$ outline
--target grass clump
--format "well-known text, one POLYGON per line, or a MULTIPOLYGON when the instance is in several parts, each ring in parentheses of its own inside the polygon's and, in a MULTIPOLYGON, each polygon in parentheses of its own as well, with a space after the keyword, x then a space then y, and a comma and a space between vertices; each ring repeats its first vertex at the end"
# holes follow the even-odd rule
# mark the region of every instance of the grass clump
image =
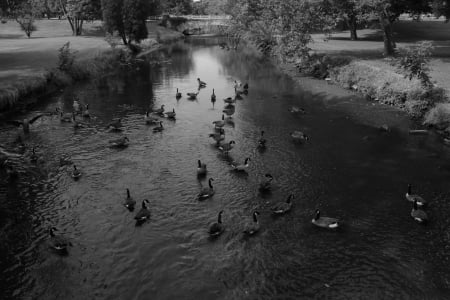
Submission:
POLYGON ((348 56, 332 56, 321 54, 313 54, 304 61, 300 62, 297 66, 300 72, 309 76, 320 79, 324 79, 330 76, 330 72, 332 72, 335 68, 347 65, 352 61, 352 58, 348 56))

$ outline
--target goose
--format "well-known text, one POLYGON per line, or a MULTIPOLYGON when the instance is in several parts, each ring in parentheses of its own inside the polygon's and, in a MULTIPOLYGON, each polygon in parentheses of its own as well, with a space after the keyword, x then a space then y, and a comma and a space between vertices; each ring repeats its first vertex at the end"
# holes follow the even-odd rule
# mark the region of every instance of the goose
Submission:
POLYGON ((218 144, 225 139, 225 132, 223 128, 220 128, 219 132, 217 132, 209 134, 209 137, 213 138, 217 143, 218 144))
POLYGON ((428 217, 425 211, 420 208, 418 208, 418 203, 417 198, 415 201, 414 199, 413 207, 411 211, 411 217, 416 221, 419 223, 424 223, 428 221, 428 217))
POLYGON ((216 101, 215 89, 214 91, 214 88, 211 96, 211 101, 214 102, 216 101))
POLYGON ((32 154, 30 156, 30 161, 34 163, 38 161, 39 158, 35 151, 35 147, 33 147, 32 150, 32 154))
POLYGON ((182 95, 179 91, 177 87, 176 94, 176 98, 178 99, 182 97, 182 95))
POLYGON ((127 147, 129 145, 129 141, 128 137, 125 136, 120 138, 111 140, 108 141, 111 148, 112 147, 120 148, 123 147, 127 147))
POLYGON ((50 227, 49 229, 50 239, 50 247, 55 250, 63 252, 66 251, 69 246, 72 246, 72 243, 62 235, 57 235, 53 232, 58 231, 58 229, 54 227, 50 227))
POLYGON ((234 80, 234 87, 235 89, 243 85, 242 84, 240 81, 234 80))
POLYGON ((265 148, 266 144, 266 139, 264 137, 264 133, 266 132, 262 131, 261 132, 261 136, 258 141, 258 147, 265 148))
POLYGON ((214 223, 210 225, 209 230, 209 232, 210 236, 214 236, 215 237, 221 235, 224 231, 224 226, 222 223, 222 217, 223 211, 220 211, 218 215, 218 217, 217 222, 214 223))
POLYGON ((295 132, 291 132, 290 134, 293 139, 299 141, 304 141, 309 140, 309 137, 304 133, 300 131, 293 131, 295 132))
POLYGON ((108 129, 117 130, 115 131, 121 130, 121 129, 123 126, 121 122, 121 121, 120 117, 118 120, 110 123, 105 127, 108 129))
POLYGON ((305 113, 305 110, 304 109, 297 106, 291 106, 289 109, 290 112, 293 113, 305 113))
POLYGON ((75 164, 73 167, 74 168, 72 172, 72 178, 76 179, 80 178, 82 174, 81 171, 78 170, 75 164))
POLYGON ((247 82, 243 85, 243 89, 246 90, 250 89, 249 88, 249 86, 247 82))
POLYGON ((259 221, 258 221, 257 217, 259 214, 259 212, 258 211, 254 211, 252 215, 253 217, 253 218, 252 222, 248 223, 245 227, 243 232, 248 235, 253 235, 259 231, 260 227, 259 221))
POLYGON ((271 181, 272 183, 273 179, 273 176, 270 174, 269 173, 265 174, 265 176, 266 179, 262 182, 260 183, 259 188, 262 192, 266 191, 270 191, 272 187, 271 181))
POLYGON ((80 104, 77 99, 76 97, 75 100, 73 102, 73 110, 77 113, 79 113, 81 108, 80 104))
POLYGON ((243 99, 242 96, 243 93, 244 95, 244 92, 240 90, 237 90, 235 87, 235 98, 240 100, 243 99))
POLYGON ((39 114, 30 119, 16 120, 8 121, 8 123, 18 126, 22 126, 23 132, 26 134, 28 134, 30 130, 30 125, 43 116, 45 115, 43 114, 39 114))
POLYGON ((236 99, 231 98, 233 97, 228 97, 222 100, 224 101, 224 102, 228 104, 232 104, 236 102, 236 99))
POLYGON ((224 116, 222 113, 222 119, 217 121, 215 121, 211 122, 215 125, 215 128, 220 128, 224 127, 225 123, 224 120, 224 116))
POLYGON ((174 109, 173 107, 173 111, 169 112, 171 111, 164 113, 168 116, 166 117, 170 119, 175 119, 176 114, 174 109))
POLYGON ((275 214, 283 214, 291 210, 292 206, 292 199, 294 199, 294 195, 292 194, 290 194, 286 200, 287 201, 283 201, 279 202, 272 206, 272 212, 275 214))
POLYGON ((160 120, 159 125, 158 127, 154 127, 153 130, 153 132, 161 132, 165 129, 164 128, 162 124, 163 122, 161 121, 160 120))
POLYGON ((197 175, 199 176, 203 176, 207 174, 207 168, 206 164, 202 164, 200 160, 198 160, 197 175))
POLYGON ((218 149, 227 154, 232 150, 235 144, 235 141, 231 140, 233 141, 228 142, 230 143, 225 143, 219 146, 218 149))
POLYGON ((134 208, 136 203, 136 201, 131 197, 129 189, 128 188, 126 189, 127 195, 126 199, 124 205, 124 206, 131 211, 135 209, 134 208))
POLYGON ((83 118, 90 118, 89 105, 90 104, 86 104, 85 109, 82 114, 83 118))
POLYGON ((408 190, 405 196, 408 201, 410 202, 414 202, 416 201, 418 206, 422 207, 426 205, 427 203, 427 201, 420 196, 418 195, 412 194, 412 185, 410 184, 408 184, 408 190))
POLYGON ((165 105, 161 105, 161 107, 157 109, 153 109, 152 113, 153 112, 155 114, 163 115, 164 111, 165 111, 164 106, 165 108, 165 105))
POLYGON ((60 121, 63 122, 72 122, 73 118, 73 113, 63 113, 61 110, 60 115, 60 121))
POLYGON ((72 115, 73 126, 75 129, 82 128, 86 127, 87 125, 87 124, 81 121, 78 121, 76 118, 75 112, 73 112, 72 115))
POLYGON ((201 87, 206 87, 206 83, 200 80, 200 78, 197 78, 197 80, 200 88, 201 87))
POLYGON ((213 196, 215 192, 212 184, 212 180, 213 181, 215 180, 213 178, 209 178, 208 183, 208 187, 203 187, 198 195, 199 200, 203 200, 209 198, 213 196))
POLYGON ((316 226, 324 228, 333 229, 338 228, 339 224, 339 220, 335 218, 326 217, 322 217, 321 218, 319 209, 316 209, 315 214, 316 214, 314 218, 312 220, 312 224, 316 225, 316 226))
POLYGON ((187 99, 194 100, 197 98, 197 97, 199 93, 198 91, 197 93, 191 92, 193 93, 188 93, 186 94, 190 97, 187 99))
POLYGON ((232 105, 227 105, 225 109, 223 110, 223 114, 224 112, 230 119, 232 116, 235 112, 235 107, 232 105))
POLYGON ((149 112, 150 111, 147 111, 144 117, 144 119, 147 125, 154 125, 159 123, 159 119, 156 117, 151 116, 149 112))
POLYGON ((138 212, 134 218, 137 222, 143 222, 149 219, 150 217, 150 212, 148 208, 147 209, 147 204, 149 204, 149 200, 145 199, 144 199, 142 203, 142 207, 139 212, 138 212))
POLYGON ((252 160, 248 157, 247 157, 244 162, 244 163, 239 165, 232 163, 231 165, 235 171, 242 171, 242 172, 247 170, 249 167, 249 162, 252 160))

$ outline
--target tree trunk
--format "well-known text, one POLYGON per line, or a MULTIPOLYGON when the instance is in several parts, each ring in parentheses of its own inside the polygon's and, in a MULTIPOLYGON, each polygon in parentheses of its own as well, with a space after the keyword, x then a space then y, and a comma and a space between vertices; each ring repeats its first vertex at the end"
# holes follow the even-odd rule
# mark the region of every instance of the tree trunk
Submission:
POLYGON ((127 39, 125 33, 121 32, 120 33, 120 34, 122 38, 124 45, 128 45, 127 39))
POLYGON ((392 29, 392 25, 389 19, 385 14, 381 14, 380 17, 380 22, 381 28, 383 31, 384 47, 384 51, 385 55, 389 56, 393 56, 396 52, 394 50, 396 46, 393 37, 392 29))
POLYGON ((358 39, 357 34, 357 21, 356 16, 352 15, 351 15, 347 21, 348 26, 350 30, 350 37, 352 41, 354 41, 358 39))

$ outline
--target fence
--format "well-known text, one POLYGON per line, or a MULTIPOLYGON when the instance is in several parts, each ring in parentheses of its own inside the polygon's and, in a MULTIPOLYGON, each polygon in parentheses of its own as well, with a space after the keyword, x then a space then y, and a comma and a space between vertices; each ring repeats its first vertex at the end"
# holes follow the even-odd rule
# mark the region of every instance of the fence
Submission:
MULTIPOLYGON (((171 17, 182 17, 187 19, 188 20, 229 20, 231 17, 227 15, 168 15, 171 17)), ((161 20, 163 17, 162 15, 160 16, 151 16, 146 19, 149 21, 161 20)))

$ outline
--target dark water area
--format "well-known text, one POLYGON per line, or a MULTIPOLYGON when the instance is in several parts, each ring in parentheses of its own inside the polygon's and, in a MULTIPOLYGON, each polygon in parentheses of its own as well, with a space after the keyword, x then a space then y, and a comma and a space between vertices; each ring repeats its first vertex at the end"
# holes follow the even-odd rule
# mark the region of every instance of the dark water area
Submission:
MULTIPOLYGON (((71 123, 61 123, 58 117, 44 117, 32 124, 30 134, 23 139, 27 147, 22 155, 14 143, 20 131, 15 127, 4 124, 0 129, 1 146, 15 155, 9 159, 20 173, 16 181, 8 183, 4 169, 0 170, 1 236, 1 287, 4 299, 392 299, 448 299, 450 295, 450 261, 449 148, 440 144, 435 136, 412 136, 399 127, 383 132, 337 106, 330 105, 329 97, 346 102, 350 96, 318 94, 306 85, 297 85, 271 63, 248 50, 238 52, 221 50, 214 39, 200 39, 172 46, 159 54, 160 64, 74 86, 49 100, 28 115, 60 107, 70 112, 74 95, 88 105, 92 117, 87 127, 75 130, 71 123), (214 130, 212 122, 221 118, 225 98, 233 95, 234 79, 250 83, 249 94, 236 102, 236 113, 225 123, 226 141, 234 140, 236 144, 228 157, 222 154, 208 136, 214 130), (411 204, 404 199, 408 182, 430 203, 427 211, 431 219, 427 225, 417 224, 410 216, 411 204), (123 205, 128 187, 138 204, 144 199, 150 200, 151 219, 140 226, 135 226, 135 212, 128 212, 123 205), (144 121, 145 110, 162 105, 168 110, 176 109, 176 120, 163 119, 164 131, 156 133, 144 121), (49 250, 48 226, 54 226, 73 242, 66 257, 49 250), (342 219, 342 226, 333 232, 310 224, 316 208, 320 208, 323 215, 342 219), (275 202, 284 200, 290 193, 295 194, 293 210, 285 215, 273 218, 270 208, 275 202), (259 211, 260 233, 246 238, 242 232, 254 209, 259 211), (223 210, 224 233, 214 241, 207 236, 209 224, 216 221, 219 210, 223 210), (196 195, 212 176, 216 193, 210 200, 198 201, 196 195), (262 195, 257 189, 266 172, 274 176, 274 190, 262 195), (61 156, 68 156, 84 174, 76 182, 70 175, 72 165, 60 166, 61 156), (231 161, 243 162, 246 157, 252 158, 246 175, 232 172, 231 161), (125 149, 110 149, 108 141, 125 135, 131 144, 125 149), (196 175, 197 159, 208 164, 208 177, 199 180, 196 175), (197 100, 188 100, 185 92, 197 92, 197 77, 207 82, 207 87, 200 90, 197 100), (295 143, 289 134, 299 129, 311 137, 306 143, 295 143), (105 127, 113 118, 122 118, 123 132, 112 132, 105 127), (259 152, 257 144, 261 129, 265 131, 268 149, 259 152), (287 109, 292 105, 302 106, 308 112, 303 115, 292 114, 287 109), (38 163, 30 163, 30 150, 34 145, 39 156, 38 163), (214 87, 217 98, 214 104, 209 99, 214 87), (184 94, 178 101, 175 97, 176 87, 184 94)), ((376 110, 369 118, 377 120, 376 110)))

